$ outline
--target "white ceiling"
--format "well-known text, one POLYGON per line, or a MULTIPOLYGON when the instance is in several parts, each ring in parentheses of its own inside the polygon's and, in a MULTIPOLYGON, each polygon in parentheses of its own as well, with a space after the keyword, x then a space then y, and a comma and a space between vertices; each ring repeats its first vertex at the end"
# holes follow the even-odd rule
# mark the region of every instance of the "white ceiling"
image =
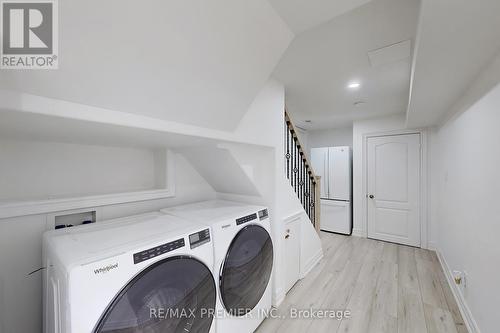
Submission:
POLYGON ((149 148, 165 148, 205 147, 222 141, 201 136, 185 135, 170 132, 158 131, 142 128, 136 128, 105 123, 101 123, 68 118, 48 116, 43 114, 38 114, 8 110, 0 110, 0 139, 13 140, 23 140, 47 142, 57 142, 81 144, 149 148))
POLYGON ((267 0, 168 0, 156 0, 141 2, 127 0, 87 1, 67 0, 59 2, 59 69, 51 71, 42 70, 34 71, 10 70, 0 72, 0 88, 15 90, 37 95, 120 111, 140 114, 178 122, 219 129, 234 129, 268 78, 293 37, 292 33, 267 0))
MULTIPOLYGON (((0 74, 0 88, 14 90, 47 97, 221 130, 234 129, 272 72, 274 77, 285 84, 287 108, 299 126, 309 129, 333 128, 350 125, 352 121, 408 111, 408 126, 420 127, 438 124, 479 73, 500 49, 500 0, 424 0, 421 12, 417 45, 415 39, 420 0, 252 0, 190 0, 154 0, 140 6, 130 0, 86 1, 67 0, 59 3, 60 70, 50 71, 3 70, 0 74), (410 87, 410 58, 372 67, 368 54, 372 51, 410 39, 412 52, 416 47, 410 104, 408 98, 410 87), (355 92, 345 89, 350 80, 360 80, 362 88, 355 92), (352 105, 358 100, 366 103, 359 107, 352 105), (294 36, 291 30, 299 34, 290 45, 294 36)), ((380 60, 381 51, 372 53, 380 60)))
POLYGON ((422 12, 419 24, 418 43, 414 68, 411 98, 408 110, 408 127, 423 127, 439 124, 445 120, 447 114, 483 68, 500 50, 500 0, 439 0, 423 0, 422 12))
POLYGON ((297 34, 311 28, 328 21, 335 17, 345 13, 372 0, 306 0, 269 0, 270 2, 279 14, 294 32, 297 34))
POLYGON ((295 38, 278 65, 273 76, 285 84, 287 109, 299 126, 309 129, 336 128, 349 125, 355 120, 405 112, 407 107, 410 77, 410 58, 376 67, 371 67, 367 52, 410 39, 412 44, 416 31, 420 1, 416 0, 373 0, 373 1, 337 17, 327 23, 302 33, 295 38), (346 87, 351 80, 359 80, 363 86, 357 91, 349 91, 346 87), (366 103, 357 108, 352 104, 361 100, 366 103), (304 120, 312 120, 312 123, 305 123, 304 120))

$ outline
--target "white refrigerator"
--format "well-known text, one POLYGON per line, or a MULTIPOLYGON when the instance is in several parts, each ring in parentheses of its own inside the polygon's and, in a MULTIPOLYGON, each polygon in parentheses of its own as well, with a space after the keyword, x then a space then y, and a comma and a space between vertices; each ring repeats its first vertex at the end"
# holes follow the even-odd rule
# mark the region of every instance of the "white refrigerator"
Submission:
POLYGON ((352 155, 350 147, 345 146, 341 147, 333 147, 311 148, 311 161, 313 169, 316 175, 321 177, 321 218, 320 226, 321 230, 350 235, 352 231, 352 155))

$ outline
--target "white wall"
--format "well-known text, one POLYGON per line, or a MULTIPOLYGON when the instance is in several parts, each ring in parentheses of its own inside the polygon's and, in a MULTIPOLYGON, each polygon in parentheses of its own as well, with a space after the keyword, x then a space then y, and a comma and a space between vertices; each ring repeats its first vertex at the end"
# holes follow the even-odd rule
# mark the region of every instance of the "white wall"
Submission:
MULTIPOLYGON (((259 196, 259 193, 254 183, 253 177, 249 177, 248 173, 253 173, 245 165, 241 165, 234 157, 228 149, 220 144, 214 147, 195 147, 179 150, 190 162, 197 170, 207 182, 211 184, 215 191, 219 193, 229 193, 250 196, 259 196)), ((242 151, 247 151, 251 146, 243 144, 236 146, 242 151)))
MULTIPOLYGON (((0 333, 40 333, 42 326, 41 272, 39 272, 27 277, 28 273, 41 267, 41 248, 42 234, 46 227, 47 215, 33 215, 0 220, 0 333)), ((212 199, 216 197, 216 193, 211 187, 192 167, 183 156, 176 155, 176 194, 175 198, 147 201, 102 207, 98 208, 101 219, 108 219, 157 210, 169 206, 196 201, 212 199)))
POLYGON ((399 115, 360 121, 355 121, 353 124, 353 208, 353 234, 360 236, 365 235, 366 229, 365 222, 363 216, 365 213, 363 207, 363 202, 365 195, 363 192, 363 181, 364 177, 363 172, 363 135, 365 134, 402 129, 405 129, 405 116, 403 114, 399 115))
MULTIPOLYGON (((285 221, 288 217, 305 212, 285 176, 284 171, 284 106, 285 98, 283 85, 271 79, 261 91, 252 104, 249 110, 240 123, 236 131, 241 137, 253 141, 257 144, 262 143, 273 143, 274 149, 274 163, 268 163, 273 167, 267 171, 274 176, 272 183, 265 186, 259 186, 260 192, 273 208, 271 212, 273 220, 272 228, 276 254, 276 262, 274 280, 273 301, 275 305, 281 302, 285 295, 283 242, 285 227, 285 221), (265 195, 269 190, 268 186, 272 186, 272 196, 265 195)), ((301 214, 301 260, 306 268, 313 265, 315 260, 321 259, 322 253, 321 242, 306 214, 301 214)), ((240 155, 240 161, 245 161, 240 155)), ((248 161, 243 163, 248 165, 248 161)))
POLYGON ((428 181, 427 185, 428 191, 428 232, 429 236, 428 241, 428 247, 431 249, 436 249, 438 240, 439 232, 438 228, 439 224, 439 219, 438 215, 439 207, 439 179, 437 170, 440 168, 440 152, 437 133, 439 129, 435 128, 428 128, 428 163, 427 167, 428 177, 428 181))
POLYGON ((309 131, 307 131, 307 130, 295 127, 296 131, 296 136, 297 134, 298 139, 302 146, 304 151, 308 154, 309 148, 309 131))
POLYGON ((2 159, 0 166, 0 200, 14 200, 45 199, 51 197, 93 195, 134 191, 147 190, 159 187, 157 173, 157 169, 155 151, 151 149, 140 149, 60 143, 29 141, 0 140, 0 155, 2 159))
POLYGON ((326 147, 341 146, 347 146, 352 147, 353 143, 353 126, 339 128, 320 130, 312 130, 308 131, 308 148, 326 147))
POLYGON ((500 133, 499 129, 500 117, 500 55, 471 86, 458 103, 463 106, 457 109, 458 113, 439 129, 435 130, 433 141, 436 161, 432 164, 433 178, 437 185, 433 201, 433 215, 438 231, 437 247, 450 269, 467 272, 467 287, 457 289, 461 298, 470 312, 472 325, 476 324, 482 332, 498 332, 498 305, 500 301, 500 292, 498 291, 500 248, 499 236, 500 232, 500 207, 498 200, 500 189, 500 133))

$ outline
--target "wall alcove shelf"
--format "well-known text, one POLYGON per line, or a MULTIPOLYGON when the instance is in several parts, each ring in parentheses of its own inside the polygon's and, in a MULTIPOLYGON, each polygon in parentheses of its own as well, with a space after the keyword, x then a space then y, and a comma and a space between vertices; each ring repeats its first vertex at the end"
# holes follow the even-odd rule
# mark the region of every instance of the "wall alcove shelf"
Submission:
MULTIPOLYGON (((50 195, 24 196, 19 201, 17 196, 10 197, 4 193, 0 193, 0 218, 4 218, 66 210, 164 198, 175 196, 174 166, 173 157, 174 151, 192 147, 211 147, 226 143, 239 143, 254 144, 240 139, 232 132, 209 129, 95 107, 0 89, 0 142, 17 142, 50 143, 82 146, 113 147, 142 150, 153 152, 154 158, 155 177, 145 189, 133 187, 130 191, 109 192, 100 190, 73 194, 61 193, 50 193, 50 195)), ((108 167, 105 171, 109 173, 112 168, 108 167)), ((7 175, 2 179, 8 183, 7 175)), ((25 155, 22 161, 27 161, 25 155)), ((28 151, 35 151, 34 147, 28 151)))

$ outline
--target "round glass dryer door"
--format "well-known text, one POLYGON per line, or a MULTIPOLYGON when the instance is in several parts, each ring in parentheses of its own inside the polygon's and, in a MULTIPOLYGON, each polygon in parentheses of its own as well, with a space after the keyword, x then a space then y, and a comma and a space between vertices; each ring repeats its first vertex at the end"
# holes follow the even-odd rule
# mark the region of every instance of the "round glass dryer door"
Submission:
POLYGON ((163 333, 167 332, 178 333, 185 332, 204 333, 209 332, 212 322, 215 309, 216 291, 214 280, 210 270, 202 263, 194 258, 183 256, 175 256, 155 263, 148 267, 134 278, 115 298, 102 317, 94 332, 133 333, 163 333))
POLYGON ((252 310, 258 303, 262 297, 270 280, 273 262, 273 247, 271 239, 268 233, 263 227, 256 225, 250 225, 241 229, 234 238, 229 248, 221 271, 220 282, 220 290, 222 301, 227 312, 234 316, 243 316, 252 310))

